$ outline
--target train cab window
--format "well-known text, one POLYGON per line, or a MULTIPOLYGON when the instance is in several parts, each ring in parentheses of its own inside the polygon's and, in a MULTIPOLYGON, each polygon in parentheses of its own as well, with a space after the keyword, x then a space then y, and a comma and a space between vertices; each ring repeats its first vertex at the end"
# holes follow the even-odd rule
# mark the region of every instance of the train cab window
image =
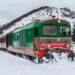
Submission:
POLYGON ((38 27, 35 27, 35 36, 38 36, 38 27))
POLYGON ((62 37, 63 36, 70 36, 71 35, 71 31, 70 27, 65 26, 61 26, 60 29, 62 37))
POLYGON ((48 37, 48 35, 55 36, 57 34, 57 30, 56 26, 43 26, 43 35, 47 35, 48 37))

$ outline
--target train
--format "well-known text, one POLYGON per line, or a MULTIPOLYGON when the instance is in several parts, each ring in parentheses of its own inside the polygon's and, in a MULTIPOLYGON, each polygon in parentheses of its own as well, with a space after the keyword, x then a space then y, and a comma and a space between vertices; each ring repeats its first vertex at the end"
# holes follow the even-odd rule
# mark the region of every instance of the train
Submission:
POLYGON ((6 45, 7 51, 11 52, 12 53, 17 53, 22 55, 26 55, 33 56, 35 50, 36 51, 37 51, 41 49, 42 47, 43 49, 47 48, 51 51, 54 52, 52 51, 58 52, 62 52, 68 50, 72 49, 71 48, 71 26, 69 22, 65 20, 59 19, 50 19, 48 20, 37 20, 30 23, 22 27, 20 27, 16 29, 10 33, 6 35, 6 45))

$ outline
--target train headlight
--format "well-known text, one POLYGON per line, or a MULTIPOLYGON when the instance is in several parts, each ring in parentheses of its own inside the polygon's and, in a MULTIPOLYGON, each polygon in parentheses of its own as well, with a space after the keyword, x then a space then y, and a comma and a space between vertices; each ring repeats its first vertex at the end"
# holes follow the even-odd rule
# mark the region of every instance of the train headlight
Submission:
POLYGON ((66 45, 66 47, 70 47, 70 45, 66 45))
POLYGON ((50 48, 52 46, 49 45, 46 47, 50 48))
POLYGON ((59 37, 57 40, 58 41, 60 41, 59 37))

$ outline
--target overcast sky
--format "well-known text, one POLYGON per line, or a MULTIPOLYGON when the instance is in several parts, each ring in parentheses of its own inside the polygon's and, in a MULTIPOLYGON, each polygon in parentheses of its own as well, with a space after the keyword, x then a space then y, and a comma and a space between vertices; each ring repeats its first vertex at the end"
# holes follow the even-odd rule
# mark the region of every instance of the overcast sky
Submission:
POLYGON ((11 21, 22 15, 31 10, 35 8, 39 8, 38 7, 47 5, 48 6, 55 6, 59 8, 62 7, 68 7, 73 10, 75 10, 75 0, 0 0, 0 24, 3 24, 11 21))

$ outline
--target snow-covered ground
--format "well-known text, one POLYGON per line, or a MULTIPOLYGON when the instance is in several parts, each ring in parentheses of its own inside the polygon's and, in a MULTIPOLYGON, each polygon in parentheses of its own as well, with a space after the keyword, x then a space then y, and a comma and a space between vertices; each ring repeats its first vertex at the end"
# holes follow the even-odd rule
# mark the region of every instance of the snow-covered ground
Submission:
MULTIPOLYGON (((51 63, 50 61, 50 63, 36 64, 32 62, 31 62, 28 60, 23 59, 16 56, 10 55, 12 54, 5 53, 0 51, 0 75, 75 75, 75 68, 74 64, 75 66, 75 61, 73 62, 69 61, 68 62, 66 58, 61 59, 57 59, 59 58, 57 57, 56 58, 58 62, 51 63)), ((58 56, 56 54, 54 55, 58 56)))

